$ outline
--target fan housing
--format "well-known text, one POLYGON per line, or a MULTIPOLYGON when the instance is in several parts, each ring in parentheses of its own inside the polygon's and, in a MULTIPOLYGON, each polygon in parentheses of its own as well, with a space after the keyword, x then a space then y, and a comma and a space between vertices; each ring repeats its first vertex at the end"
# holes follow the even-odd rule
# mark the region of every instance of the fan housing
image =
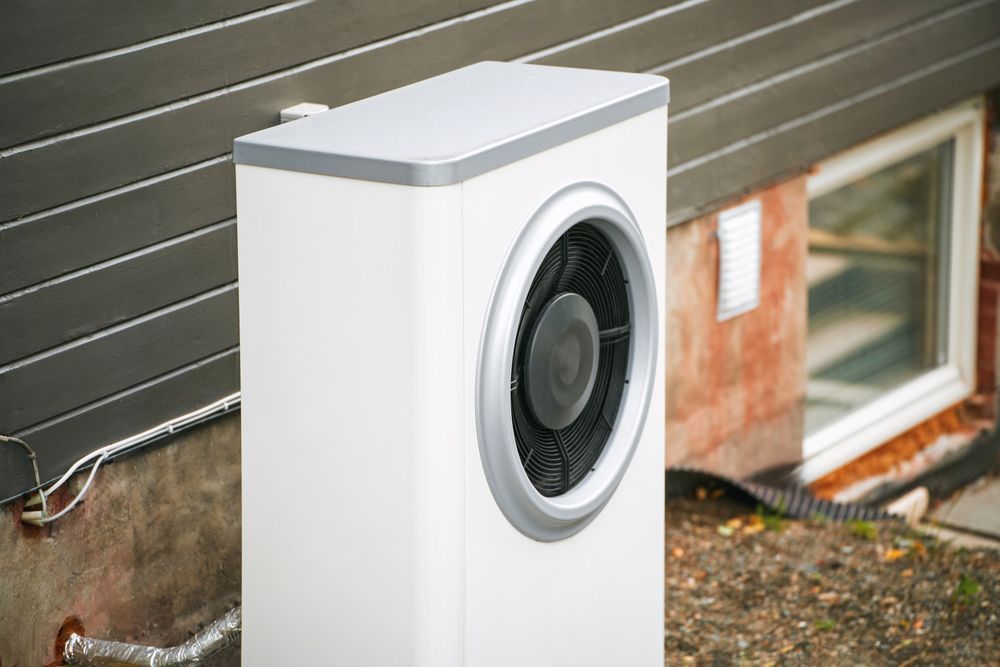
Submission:
POLYGON ((481 457, 491 492, 504 515, 522 533, 540 541, 560 540, 579 531, 598 515, 621 481, 641 434, 653 385, 657 354, 657 306, 653 277, 641 231, 627 205, 611 190, 600 183, 582 182, 564 187, 536 209, 512 243, 495 283, 483 329, 477 374, 476 418, 481 457))

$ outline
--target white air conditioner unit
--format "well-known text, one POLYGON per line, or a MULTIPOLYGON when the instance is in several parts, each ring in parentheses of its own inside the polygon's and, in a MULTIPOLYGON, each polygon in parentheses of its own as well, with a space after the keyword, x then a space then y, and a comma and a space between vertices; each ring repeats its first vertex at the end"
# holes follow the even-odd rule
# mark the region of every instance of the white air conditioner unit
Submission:
POLYGON ((596 666, 661 666, 663 639, 663 358, 667 80, 654 76, 502 63, 482 63, 236 140, 243 415, 243 665, 596 666))

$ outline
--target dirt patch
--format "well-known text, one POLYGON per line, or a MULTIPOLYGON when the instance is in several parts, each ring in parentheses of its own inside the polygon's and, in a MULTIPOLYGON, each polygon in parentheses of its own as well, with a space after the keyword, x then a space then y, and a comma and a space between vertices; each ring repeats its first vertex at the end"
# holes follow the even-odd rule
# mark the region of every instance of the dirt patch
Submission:
POLYGON ((669 501, 666 526, 665 664, 741 664, 914 665, 933 664, 974 665, 997 664, 1000 652, 1000 551, 955 549, 894 524, 837 524, 819 521, 794 521, 763 512, 753 512, 722 499, 669 501))

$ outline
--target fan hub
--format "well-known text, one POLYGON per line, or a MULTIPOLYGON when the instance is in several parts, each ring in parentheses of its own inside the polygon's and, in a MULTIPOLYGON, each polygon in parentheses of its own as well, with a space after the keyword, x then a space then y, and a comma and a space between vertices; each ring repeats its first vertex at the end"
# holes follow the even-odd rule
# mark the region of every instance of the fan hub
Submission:
POLYGON ((561 293, 547 302, 540 313, 528 343, 525 372, 528 403, 536 419, 547 428, 557 430, 569 426, 582 413, 593 390, 598 368, 600 342, 598 324, 592 308, 585 298, 575 293, 561 293))

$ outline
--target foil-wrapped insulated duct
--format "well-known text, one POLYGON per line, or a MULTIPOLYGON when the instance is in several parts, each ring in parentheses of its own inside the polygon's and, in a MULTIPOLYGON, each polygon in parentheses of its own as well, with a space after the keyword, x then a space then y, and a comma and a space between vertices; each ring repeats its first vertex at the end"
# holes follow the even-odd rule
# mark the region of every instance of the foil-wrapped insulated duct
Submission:
POLYGON ((234 642, 241 634, 241 607, 236 607, 212 623, 183 644, 168 648, 158 648, 98 639, 72 634, 65 645, 64 658, 66 664, 96 667, 123 666, 159 667, 201 664, 209 657, 234 642))

